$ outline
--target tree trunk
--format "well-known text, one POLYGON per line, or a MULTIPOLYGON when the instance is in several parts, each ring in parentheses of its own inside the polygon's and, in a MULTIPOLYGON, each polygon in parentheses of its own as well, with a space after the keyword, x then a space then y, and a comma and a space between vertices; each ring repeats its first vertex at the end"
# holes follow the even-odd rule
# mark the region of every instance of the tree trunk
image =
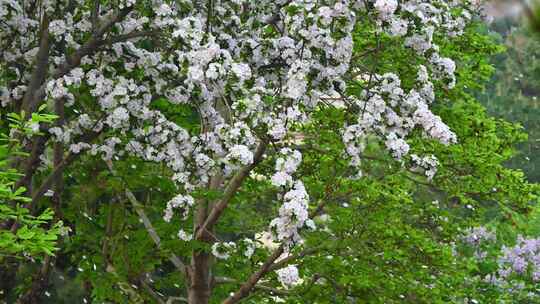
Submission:
POLYGON ((40 270, 35 276, 32 281, 30 289, 19 299, 18 298, 17 304, 27 304, 40 303, 46 289, 49 284, 49 273, 51 265, 52 258, 50 256, 46 256, 44 260, 44 264, 42 266, 40 270))
MULTIPOLYGON (((190 304, 208 304, 211 296, 211 278, 210 274, 211 262, 211 258, 210 254, 199 249, 195 249, 192 253, 191 263, 189 271, 188 302, 190 304)), ((209 201, 201 200, 197 206, 194 223, 195 231, 204 223, 208 213, 209 205, 209 201)))
MULTIPOLYGON (((211 270, 213 258, 211 253, 197 249, 192 252, 192 257, 189 271, 188 303, 191 304, 208 304, 210 300, 212 289, 212 277, 211 270)), ((197 206, 194 223, 194 231, 200 229, 203 225, 213 205, 210 200, 200 200, 197 206)), ((211 178, 208 188, 210 190, 215 190, 219 188, 223 181, 223 177, 221 173, 218 173, 211 178)), ((212 235, 214 231, 208 231, 204 234, 205 238, 199 240, 211 243, 210 235, 212 235)))
POLYGON ((200 251, 192 253, 191 273, 190 277, 191 279, 191 283, 188 289, 188 304, 208 304, 210 300, 211 292, 211 277, 210 272, 211 262, 211 258, 210 254, 200 251))
MULTIPOLYGON (((30 289, 19 299, 18 303, 23 304, 39 303, 44 293, 44 290, 48 287, 49 283, 50 270, 55 261, 55 258, 50 256, 46 256, 42 268, 35 276, 32 282, 30 289)), ((63 174, 58 174, 55 179, 54 186, 54 192, 52 199, 53 209, 55 213, 54 220, 63 220, 63 215, 61 210, 62 200, 62 194, 64 186, 63 174)), ((55 100, 55 112, 58 118, 54 124, 58 127, 62 127, 65 121, 64 100, 55 100)), ((57 168, 62 163, 64 156, 64 147, 61 142, 57 142, 54 146, 53 161, 54 167, 57 168)))
POLYGON ((1 261, 0 270, 0 300, 5 300, 7 304, 8 297, 13 296, 12 292, 13 293, 16 280, 16 271, 18 266, 18 262, 15 258, 11 257, 6 257, 1 261))

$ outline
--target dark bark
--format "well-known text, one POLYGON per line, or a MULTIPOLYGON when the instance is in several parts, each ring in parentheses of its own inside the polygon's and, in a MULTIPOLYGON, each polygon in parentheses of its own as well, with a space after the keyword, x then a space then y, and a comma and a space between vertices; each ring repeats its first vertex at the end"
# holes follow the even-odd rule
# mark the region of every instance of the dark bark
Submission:
POLYGON ((18 266, 18 261, 14 258, 8 257, 4 259, 0 265, 0 300, 7 300, 9 296, 11 296, 12 291, 15 284, 16 274, 16 270, 18 266))
POLYGON ((39 50, 36 57, 36 66, 33 72, 22 102, 22 110, 24 110, 27 118, 29 118, 36 109, 37 102, 35 99, 36 97, 34 93, 40 88, 46 78, 49 59, 49 22, 47 14, 43 14, 42 20, 39 50))
MULTIPOLYGON (((67 74, 73 69, 79 66, 83 57, 95 53, 106 41, 102 38, 115 24, 123 19, 132 11, 133 7, 129 7, 110 14, 99 21, 96 14, 94 35, 74 53, 66 57, 65 61, 48 76, 50 42, 48 29, 49 21, 47 14, 43 14, 40 31, 39 49, 36 58, 35 67, 33 71, 20 107, 24 111, 27 118, 35 111, 46 95, 45 90, 47 78, 57 79, 67 74)), ((54 161, 55 167, 52 174, 45 179, 34 193, 30 188, 31 182, 40 162, 39 157, 43 152, 50 134, 42 136, 37 136, 33 138, 31 143, 24 148, 31 155, 27 158, 14 158, 12 164, 14 168, 22 169, 23 177, 16 183, 17 187, 25 186, 28 193, 32 193, 32 201, 29 207, 35 206, 37 202, 49 189, 54 188, 56 192, 53 198, 53 206, 57 215, 61 215, 61 202, 60 198, 63 187, 63 172, 67 165, 77 158, 75 154, 68 154, 64 159, 63 154, 64 147, 57 143, 54 148, 54 161)), ((19 261, 13 258, 5 258, 0 266, 0 299, 5 298, 8 294, 13 293, 19 261)), ((28 292, 19 299, 19 303, 39 303, 42 292, 48 283, 48 276, 51 258, 47 257, 46 262, 36 276, 28 292)), ((7 222, 0 224, 2 229, 10 228, 15 232, 18 227, 17 223, 7 222)), ((100 133, 92 133, 84 135, 82 140, 93 141, 100 133)), ((56 108, 62 112, 61 123, 64 122, 63 109, 56 108)), ((130 39, 129 35, 124 39, 130 39)))
POLYGON ((49 287, 49 274, 52 262, 54 258, 48 256, 44 258, 44 263, 38 273, 36 273, 33 279, 29 290, 22 296, 17 300, 17 304, 31 304, 40 303, 44 295, 44 291, 49 287))
MULTIPOLYGON (((188 304, 208 304, 211 298, 212 286, 212 276, 211 271, 213 259, 211 253, 200 250, 193 250, 192 255, 191 264, 189 270, 189 275, 190 285, 188 288, 188 304)), ((204 224, 208 217, 209 211, 212 207, 213 203, 209 200, 200 200, 197 207, 194 224, 195 231, 201 228, 204 224)), ((209 190, 215 190, 219 188, 223 181, 223 176, 219 173, 212 177, 208 186, 209 190)), ((211 231, 205 230, 205 231, 210 232, 203 235, 207 236, 213 235, 211 231)), ((211 242, 208 238, 204 241, 211 242)))
MULTIPOLYGON (((28 118, 34 110, 30 105, 33 101, 33 96, 32 92, 36 91, 42 84, 46 76, 48 64, 49 52, 49 20, 47 15, 43 14, 40 28, 39 43, 39 48, 36 57, 36 61, 35 68, 32 73, 28 87, 21 104, 21 109, 25 111, 25 116, 28 118)), ((30 153, 30 157, 26 162, 24 169, 24 175, 22 179, 16 183, 16 189, 22 186, 26 187, 27 191, 30 189, 32 177, 32 174, 28 174, 39 162, 40 150, 45 143, 39 137, 35 137, 30 145, 24 148, 30 153)), ((16 274, 18 266, 18 260, 9 257, 5 259, 0 267, 0 288, 5 298, 12 291, 15 284, 16 274)), ((15 157, 11 164, 15 168, 20 169, 23 165, 24 160, 20 157, 15 157)), ((7 221, 1 224, 3 230, 11 227, 11 230, 16 229, 17 224, 11 221, 7 221)))
MULTIPOLYGON (((53 208, 55 212, 55 216, 60 219, 63 219, 62 208, 61 209, 62 201, 62 196, 64 185, 63 170, 59 170, 62 172, 58 173, 54 182, 54 194, 52 200, 53 204, 53 208)), ((54 168, 58 168, 62 164, 64 157, 64 145, 60 142, 56 142, 54 145, 54 157, 53 162, 54 168)), ((55 100, 55 112, 58 117, 56 121, 56 126, 61 127, 65 124, 65 115, 64 100, 55 100)))
POLYGON ((190 269, 190 277, 191 281, 188 290, 188 304, 208 304, 210 300, 212 287, 211 280, 211 273, 210 273, 212 258, 210 253, 201 251, 197 251, 192 253, 192 261, 190 269))
POLYGON ((40 157, 45 149, 45 146, 49 136, 35 136, 31 142, 28 146, 29 156, 26 160, 23 171, 23 177, 16 183, 14 188, 17 189, 21 187, 26 187, 27 189, 26 193, 30 193, 29 190, 31 182, 32 177, 40 164, 40 157))
MULTIPOLYGON (((39 272, 35 274, 30 289, 19 299, 18 303, 23 304, 39 303, 44 295, 44 291, 49 285, 49 280, 51 267, 55 262, 55 258, 50 256, 46 256, 44 263, 39 272)), ((52 199, 53 210, 55 211, 55 220, 60 220, 64 218, 61 210, 61 195, 63 191, 64 184, 63 175, 63 170, 60 170, 60 173, 55 176, 54 185, 54 192, 52 199)), ((54 146, 53 164, 55 169, 59 167, 62 164, 64 155, 64 147, 61 142, 57 142, 54 146)), ((62 127, 65 121, 64 100, 55 100, 55 114, 59 117, 55 122, 55 126, 62 127)))

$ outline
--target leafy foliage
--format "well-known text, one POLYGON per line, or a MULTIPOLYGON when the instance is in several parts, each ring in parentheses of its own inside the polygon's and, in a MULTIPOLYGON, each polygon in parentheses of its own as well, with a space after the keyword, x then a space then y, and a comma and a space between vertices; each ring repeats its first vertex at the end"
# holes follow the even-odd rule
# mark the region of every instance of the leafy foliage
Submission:
MULTIPOLYGON (((5 223, 16 223, 18 230, 0 229, 0 261, 7 257, 24 257, 41 258, 45 255, 53 255, 57 249, 56 244, 59 236, 63 230, 62 221, 54 221, 54 214, 51 209, 46 209, 40 214, 36 216, 32 215, 29 209, 24 205, 32 200, 23 193, 27 190, 21 187, 16 188, 15 183, 21 175, 15 170, 10 168, 9 162, 15 157, 22 156, 18 153, 19 145, 17 140, 10 140, 7 134, 3 133, 0 143, 0 222, 5 223)), ((39 112, 34 113, 29 120, 24 119, 24 112, 19 115, 12 113, 8 116, 10 130, 18 131, 27 136, 37 133, 30 125, 41 122, 50 122, 56 117, 42 112, 43 108, 39 112)))

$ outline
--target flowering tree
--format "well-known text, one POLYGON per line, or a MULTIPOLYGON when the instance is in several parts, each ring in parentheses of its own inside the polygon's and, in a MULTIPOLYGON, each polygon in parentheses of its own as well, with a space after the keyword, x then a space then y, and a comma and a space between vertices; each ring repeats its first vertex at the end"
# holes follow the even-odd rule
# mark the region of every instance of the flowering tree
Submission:
MULTIPOLYGON (((514 126, 489 120, 463 90, 477 78, 465 74, 487 65, 473 52, 490 53, 479 35, 466 31, 480 10, 478 4, 467 1, 301 1, 291 0, 269 1, 102 1, 98 0, 17 2, 12 0, 0 0, 0 85, 3 113, 15 112, 28 119, 44 104, 58 117, 54 122, 33 124, 34 133, 10 135, 21 140, 29 157, 13 157, 12 164, 24 173, 16 185, 25 187, 32 199, 26 206, 32 210, 49 203, 59 217, 70 217, 64 190, 78 160, 101 159, 100 164, 82 171, 90 174, 98 165, 107 169, 106 181, 115 181, 110 200, 127 201, 153 243, 165 256, 140 268, 144 274, 167 259, 182 276, 187 303, 236 303, 248 297, 260 296, 262 302, 276 296, 294 298, 309 295, 311 287, 329 284, 346 300, 365 297, 349 287, 350 281, 335 282, 324 267, 319 272, 309 257, 348 255, 351 264, 356 259, 352 240, 361 234, 354 211, 363 214, 362 206, 383 199, 393 203, 416 200, 407 192, 420 183, 443 195, 445 207, 460 204, 474 210, 474 203, 494 196, 514 199, 517 206, 530 200, 530 190, 522 179, 499 165, 510 153, 509 145, 519 137, 514 126), (141 200, 147 196, 137 192, 129 168, 136 169, 135 162, 159 178, 167 199, 159 219, 149 215, 141 200), (478 134, 481 147, 467 159, 463 147, 473 148, 476 143, 465 141, 430 108, 440 103, 441 113, 452 98, 466 101, 445 113, 467 140, 478 134), (458 184, 451 183, 455 172, 484 174, 479 181, 460 179, 458 184), (457 80, 455 59, 462 59, 462 85, 457 80), (498 138, 494 133, 501 125, 510 136, 498 138), (168 238, 171 228, 178 238, 171 249, 168 238), (449 166, 437 182, 440 162, 449 166), (494 190, 494 184, 505 181, 509 187, 494 190), (480 156, 489 161, 487 168, 478 163, 480 156), (487 121, 487 125, 474 126, 475 120, 487 121), (331 245, 342 239, 344 247, 331 245), (400 185, 396 193, 388 185, 400 185), (466 191, 476 189, 477 198, 466 191), (464 156, 460 162, 452 156, 464 156)), ((103 241, 100 259, 88 261, 82 253, 80 272, 97 271, 97 264, 133 303, 140 285, 156 302, 167 300, 140 277, 124 285, 111 253, 111 242, 103 241)), ((43 295, 43 272, 20 301, 34 301, 43 295)), ((114 229, 114 204, 110 204, 104 231, 108 241, 114 229)), ((111 299, 94 286, 93 297, 99 300, 111 299)), ((81 214, 91 221, 93 216, 83 212, 70 220, 79 224, 81 214)), ((105 279, 88 274, 86 279, 94 284, 105 279)), ((17 222, 5 221, 3 226, 17 231, 17 222)), ((77 235, 86 229, 76 225, 77 235)), ((13 273, 7 266, 2 275, 13 273)), ((11 285, 4 279, 6 293, 11 285)))

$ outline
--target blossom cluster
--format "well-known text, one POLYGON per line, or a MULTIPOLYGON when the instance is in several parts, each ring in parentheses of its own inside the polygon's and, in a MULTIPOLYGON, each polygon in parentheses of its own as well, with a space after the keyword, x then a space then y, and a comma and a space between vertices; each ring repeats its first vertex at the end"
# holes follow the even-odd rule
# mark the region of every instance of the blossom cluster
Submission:
POLYGON ((496 240, 496 236, 495 232, 490 230, 483 226, 477 227, 472 227, 466 230, 462 236, 462 241, 470 248, 474 249, 474 258, 478 261, 482 261, 486 259, 490 246, 493 245, 496 240))
POLYGON ((514 247, 503 247, 502 252, 502 256, 499 257, 498 262, 499 267, 498 274, 500 278, 509 278, 511 274, 527 275, 535 282, 540 282, 540 239, 534 239, 523 238, 522 236, 518 236, 517 243, 514 247))
MULTIPOLYGON (((435 100, 434 81, 438 81, 451 90, 456 84, 455 72, 456 64, 453 59, 442 56, 435 42, 436 36, 441 34, 451 37, 462 35, 467 24, 475 15, 474 9, 462 9, 460 1, 441 2, 437 1, 406 1, 378 0, 373 2, 379 30, 395 37, 404 37, 405 46, 415 51, 422 64, 416 67, 418 72, 416 82, 409 90, 402 87, 400 75, 395 73, 375 74, 359 69, 356 81, 367 88, 358 96, 347 96, 348 102, 360 111, 357 122, 347 126, 343 133, 343 141, 353 166, 359 166, 363 149, 362 137, 371 134, 375 134, 381 137, 386 147, 396 159, 401 159, 409 153, 410 147, 407 142, 407 136, 418 126, 427 136, 447 145, 457 142, 457 137, 439 117, 431 112, 429 107, 435 100), (456 14, 456 7, 462 13, 456 14)), ((420 165, 416 157, 416 163, 422 167, 427 163, 434 168, 437 162, 425 159, 420 165)), ((435 174, 436 169, 425 168, 429 179, 435 174)), ((365 3, 357 3, 357 7, 366 7, 365 3)))
POLYGON ((535 286, 540 280, 540 239, 536 238, 528 238, 518 235, 515 245, 509 247, 504 245, 500 249, 495 242, 497 239, 496 232, 481 226, 468 229, 463 236, 462 240, 471 248, 475 249, 474 256, 479 263, 487 262, 489 265, 493 262, 495 269, 483 277, 479 277, 480 282, 486 283, 504 293, 519 297, 524 296, 530 299, 538 299, 540 295, 537 291, 531 292, 530 286, 535 286))
POLYGON ((236 246, 237 245, 233 242, 217 242, 213 244, 211 249, 212 255, 219 259, 223 259, 225 260, 229 258, 230 258, 231 253, 235 250, 236 246))
POLYGON ((414 164, 413 169, 419 169, 423 170, 426 177, 427 177, 428 181, 431 181, 435 175, 437 171, 437 168, 439 163, 436 157, 432 155, 421 157, 415 154, 411 154, 411 160, 412 160, 414 164))
POLYGON ((481 245, 482 243, 487 242, 496 241, 496 234, 492 231, 488 230, 485 226, 480 226, 478 227, 473 227, 466 230, 463 236, 463 241, 470 246, 477 247, 481 245))
POLYGON ((277 157, 275 168, 276 166, 276 173, 272 176, 271 181, 274 186, 291 186, 293 182, 292 174, 296 171, 302 160, 302 154, 296 150, 292 150, 288 148, 283 148, 280 152, 281 157, 277 157))
POLYGON ((213 244, 211 249, 212 255, 219 259, 224 259, 222 260, 230 259, 231 255, 236 254, 239 250, 244 258, 251 258, 255 252, 256 248, 256 244, 251 238, 245 238, 241 240, 236 242, 231 241, 227 242, 216 242, 213 244))
POLYGON ((300 241, 299 229, 312 222, 309 218, 308 210, 309 200, 309 196, 301 180, 295 180, 292 175, 297 171, 302 160, 302 155, 299 151, 288 148, 282 148, 276 161, 275 172, 271 179, 273 186, 282 187, 286 191, 282 196, 283 203, 279 210, 279 216, 271 221, 270 226, 279 241, 291 245, 292 243, 300 241))
POLYGON ((167 205, 165 212, 164 219, 165 221, 170 222, 173 216, 174 209, 180 209, 182 210, 183 218, 186 218, 188 216, 190 209, 194 204, 194 200, 193 197, 179 194, 168 202, 167 205))
POLYGON ((294 265, 287 265, 289 266, 276 270, 276 273, 278 277, 278 281, 285 287, 287 288, 292 287, 301 283, 302 283, 302 279, 300 278, 298 268, 294 265))

